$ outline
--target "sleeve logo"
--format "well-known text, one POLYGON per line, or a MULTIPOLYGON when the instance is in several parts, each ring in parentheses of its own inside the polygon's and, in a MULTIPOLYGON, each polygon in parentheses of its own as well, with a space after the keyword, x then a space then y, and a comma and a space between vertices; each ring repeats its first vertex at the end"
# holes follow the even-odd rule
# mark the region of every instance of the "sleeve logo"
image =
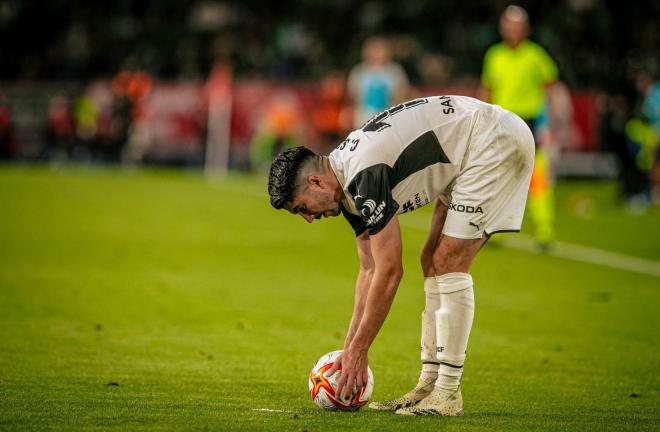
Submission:
POLYGON ((373 199, 367 199, 359 205, 361 215, 363 219, 368 226, 372 226, 382 220, 384 216, 383 212, 386 206, 385 201, 381 201, 378 205, 373 199))
POLYGON ((376 204, 374 200, 370 199, 367 199, 362 205, 363 209, 362 207, 361 213, 363 217, 368 217, 374 212, 376 208, 376 204))

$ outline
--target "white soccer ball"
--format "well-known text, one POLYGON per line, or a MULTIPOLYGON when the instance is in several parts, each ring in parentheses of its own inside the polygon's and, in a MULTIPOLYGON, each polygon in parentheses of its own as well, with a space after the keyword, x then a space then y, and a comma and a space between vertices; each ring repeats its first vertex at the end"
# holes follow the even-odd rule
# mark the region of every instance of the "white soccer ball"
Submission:
POLYGON ((338 371, 330 377, 324 375, 333 365, 335 361, 342 351, 338 350, 326 354, 319 359, 312 369, 309 376, 309 388, 310 394, 314 402, 321 408, 325 410, 334 411, 338 410, 345 411, 357 411, 369 402, 374 386, 374 381, 372 372, 370 368, 368 370, 368 381, 366 386, 358 393, 352 394, 350 398, 346 399, 341 395, 337 395, 335 390, 342 371, 338 371))

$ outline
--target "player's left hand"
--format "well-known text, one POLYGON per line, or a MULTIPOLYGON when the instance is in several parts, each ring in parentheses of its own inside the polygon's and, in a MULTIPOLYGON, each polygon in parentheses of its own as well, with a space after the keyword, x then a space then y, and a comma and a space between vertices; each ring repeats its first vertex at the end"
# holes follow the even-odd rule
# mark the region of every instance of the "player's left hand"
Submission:
POLYGON ((343 398, 348 400, 354 392, 359 394, 368 381, 368 350, 349 347, 343 351, 342 355, 336 360, 332 368, 326 374, 326 376, 331 376, 340 369, 341 375, 338 381, 336 391, 338 396, 342 396, 342 389, 344 393, 343 398))

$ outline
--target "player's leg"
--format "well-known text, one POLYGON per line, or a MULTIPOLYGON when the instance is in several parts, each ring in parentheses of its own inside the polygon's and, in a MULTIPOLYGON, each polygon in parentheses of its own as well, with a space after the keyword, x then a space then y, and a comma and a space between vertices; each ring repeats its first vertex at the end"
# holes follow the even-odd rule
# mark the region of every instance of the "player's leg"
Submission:
POLYGON ((470 331, 474 314, 474 299, 472 279, 469 273, 470 266, 478 252, 487 240, 487 234, 478 239, 460 239, 443 234, 433 256, 433 263, 436 273, 434 290, 440 297, 440 307, 434 313, 436 331, 437 361, 439 365, 438 374, 432 392, 416 405, 398 410, 396 414, 409 415, 438 415, 451 416, 462 415, 462 396, 460 390, 460 384, 470 331))
POLYGON ((534 228, 534 236, 539 246, 544 251, 554 239, 554 181, 550 164, 553 145, 548 119, 548 112, 545 106, 540 116, 527 122, 534 137, 536 150, 534 165, 529 191, 529 208, 534 228))
POLYGON ((431 224, 431 228, 424 245, 420 254, 420 261, 422 272, 425 278, 434 277, 435 275, 435 271, 433 263, 433 255, 439 243, 446 218, 448 209, 447 205, 442 202, 439 198, 435 203, 431 224))
POLYGON ((541 148, 537 148, 534 167, 530 184, 529 199, 530 212, 534 223, 535 237, 541 247, 543 248, 547 247, 554 237, 554 192, 550 175, 548 158, 546 152, 541 148))
POLYGON ((421 339, 421 351, 422 369, 418 386, 428 384, 436 381, 439 364, 436 357, 437 348, 436 343, 436 336, 435 313, 441 306, 441 299, 436 287, 437 283, 435 277, 437 273, 433 261, 434 254, 439 244, 447 214, 448 207, 439 198, 435 205, 430 232, 420 254, 420 261, 424 278, 425 308, 422 314, 421 339))
POLYGON ((433 264, 436 275, 435 289, 440 297, 440 308, 435 312, 438 374, 433 391, 415 406, 398 410, 396 414, 413 415, 461 415, 463 403, 460 387, 468 341, 474 314, 474 299, 472 278, 469 273, 470 265, 492 232, 520 230, 534 157, 534 147, 532 134, 522 120, 510 113, 501 116, 496 128, 481 141, 475 141, 465 169, 458 177, 452 191, 452 199, 443 228, 443 233, 433 256, 433 264))
POLYGON ((414 389, 400 397, 389 401, 370 403, 370 408, 382 410, 393 410, 414 405, 430 394, 433 389, 438 373, 439 363, 436 357, 436 336, 435 311, 440 309, 440 295, 435 288, 436 284, 435 276, 436 272, 433 263, 433 255, 438 246, 447 212, 447 206, 437 199, 434 209, 430 231, 420 255, 420 261, 424 278, 425 308, 422 314, 421 341, 421 352, 422 368, 418 382, 414 389))

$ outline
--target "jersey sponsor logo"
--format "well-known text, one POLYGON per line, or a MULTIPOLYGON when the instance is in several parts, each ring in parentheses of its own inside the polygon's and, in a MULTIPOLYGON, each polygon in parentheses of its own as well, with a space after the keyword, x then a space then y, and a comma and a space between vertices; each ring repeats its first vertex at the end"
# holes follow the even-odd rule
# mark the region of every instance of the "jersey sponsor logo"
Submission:
POLYGON ((467 213, 484 213, 482 207, 480 206, 475 207, 473 206, 466 205, 454 203, 450 203, 449 208, 450 211, 453 211, 467 213))
POLYGON ((403 206, 403 213, 409 212, 429 203, 428 195, 425 191, 421 192, 415 193, 413 197, 406 202, 403 206))

